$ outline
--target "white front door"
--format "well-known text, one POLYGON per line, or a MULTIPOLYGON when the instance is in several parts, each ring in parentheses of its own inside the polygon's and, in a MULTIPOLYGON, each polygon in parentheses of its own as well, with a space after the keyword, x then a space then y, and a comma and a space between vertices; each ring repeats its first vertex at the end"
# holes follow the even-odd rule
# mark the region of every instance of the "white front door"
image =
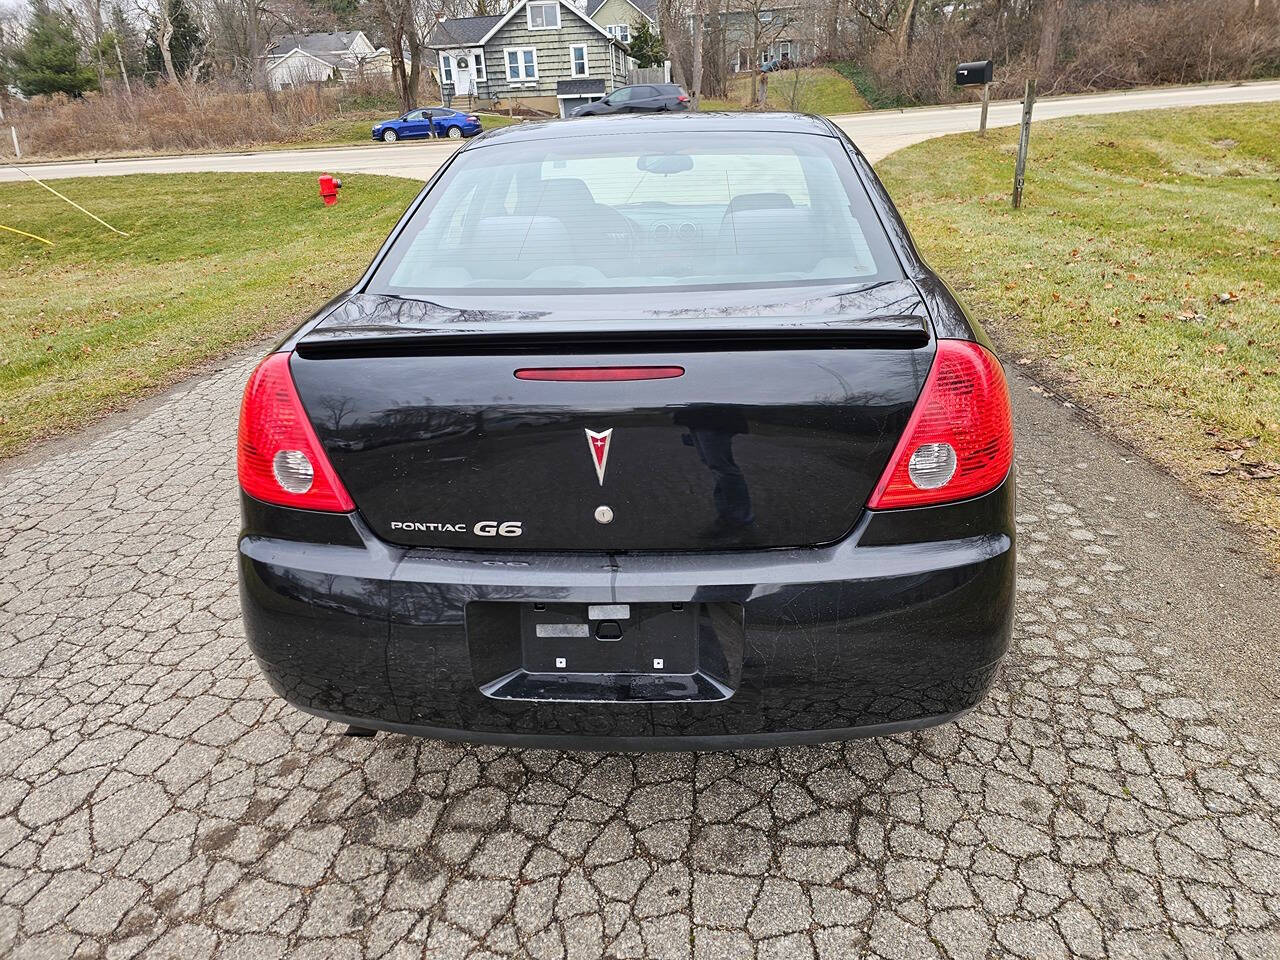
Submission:
POLYGON ((470 57, 464 56, 457 59, 455 66, 455 93, 459 96, 470 96, 476 94, 476 88, 471 67, 470 57))

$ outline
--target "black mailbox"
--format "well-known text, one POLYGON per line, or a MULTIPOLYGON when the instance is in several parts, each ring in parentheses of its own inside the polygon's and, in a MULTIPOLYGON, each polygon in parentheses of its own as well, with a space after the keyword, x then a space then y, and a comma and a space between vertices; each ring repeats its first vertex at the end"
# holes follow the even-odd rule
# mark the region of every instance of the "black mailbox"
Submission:
POLYGON ((993 62, 988 59, 983 61, 969 62, 959 64, 956 71, 956 84, 961 86, 974 85, 980 85, 992 82, 993 76, 993 62))

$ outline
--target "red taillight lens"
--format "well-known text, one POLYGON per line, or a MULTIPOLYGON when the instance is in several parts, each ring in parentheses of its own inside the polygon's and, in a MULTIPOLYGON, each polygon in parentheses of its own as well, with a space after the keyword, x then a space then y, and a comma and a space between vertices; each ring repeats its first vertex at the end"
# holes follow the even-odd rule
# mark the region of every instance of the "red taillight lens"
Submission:
POLYGON ((522 368, 515 371, 516 378, 524 380, 590 382, 619 381, 631 381, 676 378, 684 375, 684 368, 677 366, 656 366, 652 367, 580 367, 558 368, 522 368))
POLYGON ((289 371, 290 353, 276 353, 267 357, 250 376, 242 402, 238 448, 238 471, 241 488, 256 499, 277 505, 332 512, 352 511, 354 505, 332 468, 306 415, 289 371))
POLYGON ((1013 430, 1011 406, 1005 377, 998 360, 982 346, 968 341, 940 340, 933 365, 909 422, 868 504, 871 509, 914 507, 966 499, 986 493, 998 486, 1009 473, 1013 455, 1013 430))
POLYGON ((465 117, 466 122, 472 122, 474 123, 479 122, 478 117, 471 115, 465 117))
POLYGON ((686 103, 690 101, 689 97, 685 95, 679 95, 677 101, 682 103, 686 103))

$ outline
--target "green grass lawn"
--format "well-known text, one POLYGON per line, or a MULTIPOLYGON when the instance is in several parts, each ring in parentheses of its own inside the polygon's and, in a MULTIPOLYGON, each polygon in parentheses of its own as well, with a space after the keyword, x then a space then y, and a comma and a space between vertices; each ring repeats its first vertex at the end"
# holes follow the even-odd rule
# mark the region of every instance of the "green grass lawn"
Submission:
POLYGON ((1024 365, 1090 407, 1117 432, 1195 487, 1210 493, 1237 516, 1259 525, 1280 556, 1280 150, 1280 110, 1267 104, 1059 120, 1033 126, 1024 208, 1014 212, 1009 203, 1017 132, 1012 128, 929 141, 894 154, 878 167, 925 254, 942 274, 955 282, 1013 365, 1024 365))
MULTIPOLYGON (((767 104, 771 110, 787 110, 828 115, 856 112, 867 109, 867 104, 850 81, 835 70, 825 67, 807 67, 770 73, 767 104)), ((731 77, 727 96, 724 100, 703 98, 701 110, 740 110, 753 103, 751 74, 744 73, 731 77)))
POLYGON ((201 363, 284 329, 355 280, 421 184, 398 178, 346 174, 340 202, 330 209, 319 203, 315 175, 218 174, 141 176, 57 181, 56 188, 132 236, 113 235, 32 183, 0 184, 0 224, 46 236, 53 248, 0 230, 0 455, 12 453, 35 440, 74 427, 179 379, 201 363))
POLYGON ((855 61, 838 61, 831 64, 832 68, 852 84, 866 104, 868 109, 895 109, 915 105, 907 98, 895 95, 881 88, 876 82, 874 77, 855 61))

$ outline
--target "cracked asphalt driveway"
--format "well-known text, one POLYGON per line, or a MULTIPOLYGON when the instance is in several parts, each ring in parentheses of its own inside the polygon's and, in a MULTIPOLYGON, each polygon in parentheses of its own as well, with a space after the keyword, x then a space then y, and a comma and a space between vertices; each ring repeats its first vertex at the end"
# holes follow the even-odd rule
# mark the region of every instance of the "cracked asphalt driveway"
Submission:
POLYGON ((995 691, 980 710, 952 726, 877 741, 738 753, 612 755, 470 747, 389 735, 356 741, 274 699, 242 642, 232 561, 237 515, 232 448, 239 389, 251 365, 245 360, 194 381, 131 418, 9 464, 0 511, 0 956, 25 957, 807 957, 1280 957, 1280 775, 1276 755, 1276 587, 1253 548, 1180 489, 1017 376, 1013 381, 1020 438, 1020 588, 1014 645, 995 691))

